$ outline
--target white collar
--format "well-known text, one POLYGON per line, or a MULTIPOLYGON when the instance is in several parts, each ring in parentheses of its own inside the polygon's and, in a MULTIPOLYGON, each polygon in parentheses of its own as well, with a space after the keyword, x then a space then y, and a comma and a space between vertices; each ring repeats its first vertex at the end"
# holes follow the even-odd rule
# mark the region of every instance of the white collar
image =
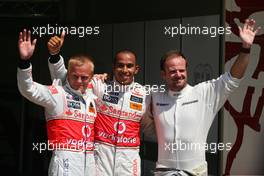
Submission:
POLYGON ((113 78, 113 83, 114 85, 112 86, 118 86, 118 87, 120 91, 118 92, 126 92, 133 89, 134 84, 135 86, 134 77, 133 78, 133 82, 132 80, 131 84, 127 85, 123 85, 118 82, 115 78, 114 76, 113 78))

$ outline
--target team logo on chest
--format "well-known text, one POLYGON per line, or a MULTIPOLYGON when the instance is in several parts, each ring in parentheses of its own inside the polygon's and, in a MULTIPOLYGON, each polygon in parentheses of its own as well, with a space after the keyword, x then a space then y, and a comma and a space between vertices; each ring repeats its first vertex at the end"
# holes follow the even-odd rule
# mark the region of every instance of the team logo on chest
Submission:
POLYGON ((67 101, 67 107, 77 109, 81 109, 81 106, 80 102, 72 101, 67 101))
POLYGON ((131 95, 130 100, 137 103, 143 103, 143 98, 138 97, 133 95, 131 95))
POLYGON ((103 97, 103 101, 110 102, 108 103, 118 104, 118 97, 113 96, 106 94, 104 94, 103 97))

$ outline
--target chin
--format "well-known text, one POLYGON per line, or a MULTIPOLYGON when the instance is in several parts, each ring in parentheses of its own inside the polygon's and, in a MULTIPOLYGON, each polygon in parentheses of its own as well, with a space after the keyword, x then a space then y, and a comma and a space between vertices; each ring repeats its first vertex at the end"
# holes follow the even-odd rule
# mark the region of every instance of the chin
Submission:
POLYGON ((124 81, 123 84, 128 85, 132 83, 132 81, 124 81))

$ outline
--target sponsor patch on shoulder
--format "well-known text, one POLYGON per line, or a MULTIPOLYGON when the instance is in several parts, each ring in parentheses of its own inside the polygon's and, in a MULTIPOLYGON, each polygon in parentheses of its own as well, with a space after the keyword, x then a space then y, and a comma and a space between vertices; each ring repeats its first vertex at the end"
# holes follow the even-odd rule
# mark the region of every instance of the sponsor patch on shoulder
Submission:
POLYGON ((138 104, 136 103, 130 102, 130 108, 138 111, 142 111, 142 104, 138 104))
POLYGON ((141 103, 143 102, 143 98, 138 97, 133 95, 131 95, 130 100, 134 102, 141 103))
POLYGON ((48 86, 49 89, 52 94, 57 94, 58 92, 57 88, 56 87, 52 85, 53 86, 48 86))
POLYGON ((167 103, 156 103, 157 106, 166 106, 170 104, 167 103))
POLYGON ((199 101, 197 100, 192 100, 194 101, 190 101, 182 103, 182 106, 194 103, 197 103, 199 101))
POLYGON ((110 102, 108 103, 118 104, 118 97, 116 97, 112 96, 105 94, 103 96, 103 101, 110 102))
POLYGON ((71 101, 67 101, 67 107, 77 109, 81 109, 81 107, 80 102, 71 101))

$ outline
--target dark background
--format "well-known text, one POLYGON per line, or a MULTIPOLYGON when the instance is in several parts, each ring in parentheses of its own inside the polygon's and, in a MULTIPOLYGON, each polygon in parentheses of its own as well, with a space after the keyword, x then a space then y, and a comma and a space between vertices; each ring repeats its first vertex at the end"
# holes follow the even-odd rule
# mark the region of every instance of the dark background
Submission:
MULTIPOLYGON (((32 143, 46 142, 46 133, 45 120, 42 108, 28 101, 21 96, 17 89, 16 76, 16 72, 18 57, 17 45, 18 33, 24 28, 30 28, 34 26, 50 24, 77 25, 94 25, 133 22, 153 20, 210 15, 216 14, 222 16, 222 5, 220 0, 215 1, 209 0, 197 1, 185 0, 179 1, 175 0, 143 1, 136 0, 126 1, 116 1, 90 0, 80 1, 60 0, 10 1, 0 1, 0 30, 1 66, 0 73, 2 80, 0 83, 0 110, 1 114, 0 123, 0 167, 1 175, 23 175, 27 176, 34 175, 47 175, 47 170, 50 156, 50 152, 44 151, 42 154, 32 150, 32 143)), ((32 62, 34 66, 33 76, 36 81, 46 85, 51 83, 49 76, 47 64, 48 53, 46 49, 46 44, 50 36, 46 36, 41 38, 34 36, 38 38, 37 47, 32 62)), ((155 160, 155 155, 156 149, 152 143, 146 142, 141 153, 142 157, 148 160, 155 160)), ((105 72, 109 72, 110 65, 107 67, 103 67, 95 71, 105 72)), ((71 53, 80 51, 82 49, 73 47, 71 53)), ((96 61, 95 59, 95 64, 101 66, 96 61)))

